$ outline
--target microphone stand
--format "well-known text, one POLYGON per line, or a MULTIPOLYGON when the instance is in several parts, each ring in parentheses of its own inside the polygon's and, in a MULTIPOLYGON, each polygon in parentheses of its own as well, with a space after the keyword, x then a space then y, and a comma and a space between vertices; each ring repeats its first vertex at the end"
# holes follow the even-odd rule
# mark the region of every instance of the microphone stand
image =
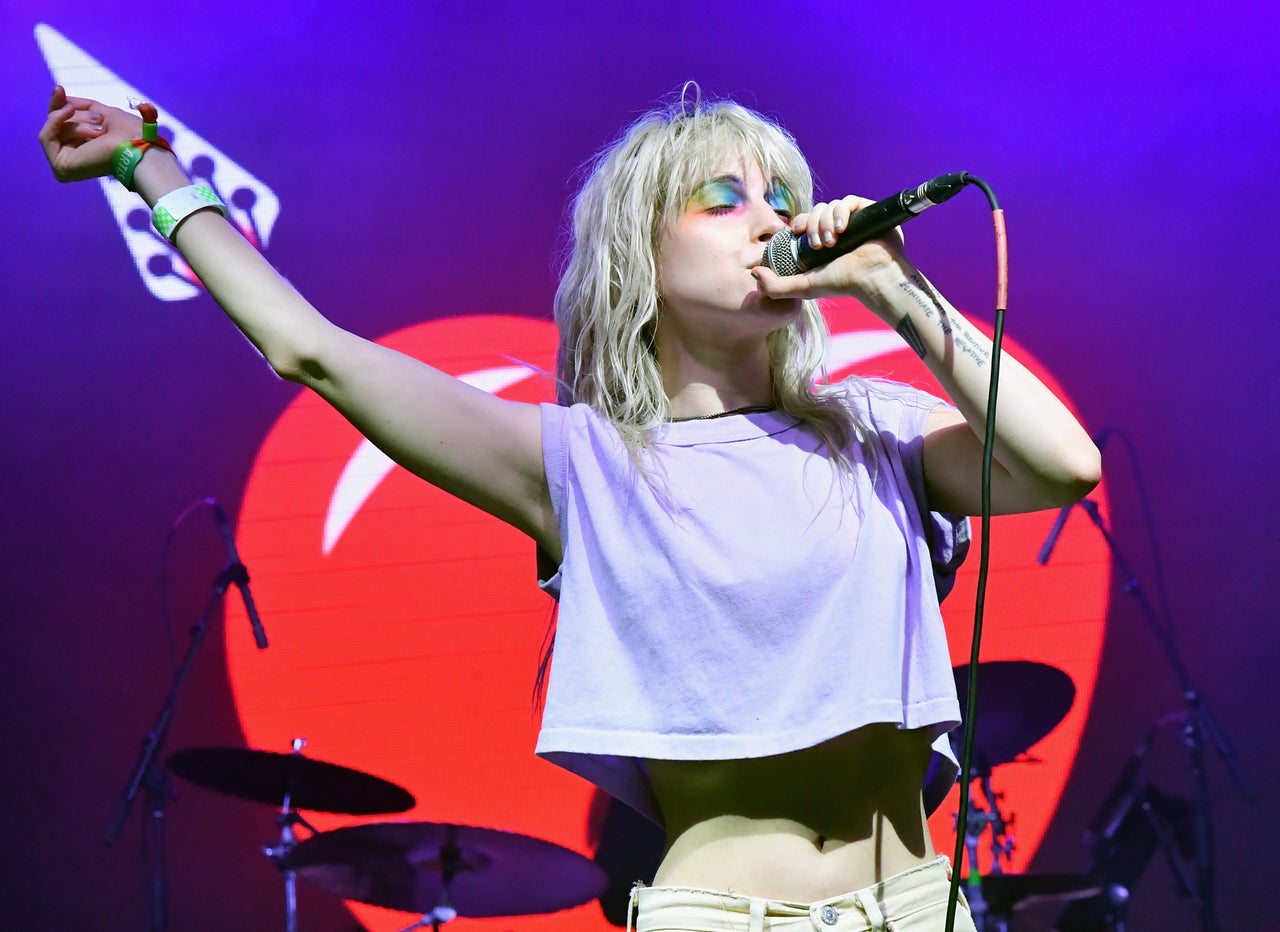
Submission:
POLYGON ((211 594, 200 619, 190 629, 191 639, 186 655, 178 668, 154 727, 142 740, 139 759, 127 783, 105 837, 105 844, 110 847, 116 842, 124 822, 141 788, 145 785, 149 804, 153 845, 153 857, 151 891, 151 932, 164 932, 168 925, 167 906, 167 883, 164 860, 165 806, 169 797, 167 773, 157 760, 168 734, 178 696, 208 630, 208 621, 216 605, 223 597, 234 579, 230 564, 215 577, 211 594))
POLYGON ((1123 579, 1123 591, 1136 599, 1177 677, 1187 711, 1182 734, 1195 785, 1196 809, 1195 849, 1196 857, 1196 904, 1200 912, 1203 932, 1216 932, 1217 928, 1213 893, 1214 859, 1209 787, 1204 762, 1204 746, 1206 739, 1213 744, 1244 799, 1251 804, 1256 803, 1256 796, 1240 768, 1234 751, 1214 719, 1202 691, 1197 688, 1181 658, 1170 632, 1141 588, 1101 519, 1097 503, 1087 498, 1079 503, 1102 536, 1123 579))

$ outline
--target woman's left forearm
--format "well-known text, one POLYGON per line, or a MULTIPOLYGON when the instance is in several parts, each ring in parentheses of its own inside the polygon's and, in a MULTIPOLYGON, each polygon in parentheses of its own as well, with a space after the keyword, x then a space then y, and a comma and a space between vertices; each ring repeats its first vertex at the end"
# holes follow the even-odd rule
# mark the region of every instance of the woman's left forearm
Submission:
MULTIPOLYGON (((1025 493, 1049 507, 1080 499, 1100 480, 1100 454, 1085 429, 1050 389, 1018 361, 1006 353, 1002 355, 993 458, 1025 493)), ((905 258, 864 278, 862 301, 898 332, 929 368, 980 440, 984 436, 993 356, 992 340, 968 320, 905 258)))

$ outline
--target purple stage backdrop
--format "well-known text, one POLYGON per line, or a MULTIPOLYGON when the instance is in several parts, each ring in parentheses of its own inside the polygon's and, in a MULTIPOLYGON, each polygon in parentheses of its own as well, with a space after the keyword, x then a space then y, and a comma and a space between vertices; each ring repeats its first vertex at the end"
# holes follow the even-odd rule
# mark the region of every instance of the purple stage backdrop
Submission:
MULTIPOLYGON (((498 351, 543 364, 566 209, 582 164, 630 119, 691 80, 781 119, 812 159, 822 194, 883 196, 943 172, 968 170, 991 182, 1008 214, 1013 281, 1007 333, 1056 380, 1095 435, 1107 427, 1105 514, 1119 550, 1162 617, 1259 802, 1250 805, 1217 752, 1207 752, 1220 929, 1280 930, 1269 867, 1280 761, 1271 732, 1280 645, 1275 619, 1277 409, 1280 190, 1272 181, 1280 133, 1279 16, 1270 4, 988 5, 811 3, 486 4, 140 3, 121 8, 74 2, 5 5, 0 60, 6 98, 0 405, 7 425, 2 540, 6 646, 0 926, 27 929, 148 928, 151 839, 141 796, 112 848, 102 838, 225 556, 209 510, 188 505, 215 495, 237 523, 254 583, 277 595, 262 606, 276 659, 291 651, 286 616, 324 617, 326 642, 296 647, 340 658, 383 638, 388 665, 409 656, 417 569, 371 618, 348 586, 319 590, 297 565, 279 490, 303 487, 345 442, 238 336, 180 262, 138 222, 138 203, 114 185, 54 183, 35 142, 54 75, 74 92, 154 99, 181 158, 230 196, 238 224, 285 276, 341 326, 418 351, 517 398, 498 351)), ((220 613, 183 689, 166 750, 221 745, 286 750, 294 715, 315 756, 396 779, 412 765, 442 774, 438 798, 420 798, 411 819, 468 821, 467 798, 493 804, 473 821, 545 837, 591 856, 605 828, 587 788, 535 770, 527 787, 516 774, 532 742, 527 699, 547 608, 529 593, 526 544, 429 503, 382 472, 345 512, 330 503, 322 553, 391 533, 446 542, 433 567, 461 540, 497 561, 510 551, 520 572, 475 576, 455 605, 425 584, 420 599, 459 621, 448 644, 465 665, 508 640, 509 698, 480 674, 394 693, 378 673, 354 686, 315 686, 318 667, 256 669, 241 612, 220 613), (426 723, 470 714, 489 724, 445 748, 424 741, 426 723), (348 757, 355 732, 381 735, 379 764, 348 757), (514 763, 493 751, 508 718, 519 733, 514 763), (513 601, 472 608, 471 587, 498 594, 513 601), (367 498, 364 526, 345 524, 367 498), (495 640, 484 613, 507 625, 495 640)), ((995 635, 1074 662, 1088 653, 1088 697, 1072 711, 1070 748, 1004 768, 1034 783, 1038 765, 1066 781, 1045 798, 1010 793, 1002 804, 1035 831, 1015 871, 1077 873, 1089 860, 1081 838, 1142 736, 1185 706, 1170 663, 1119 572, 1078 576, 1075 590, 1033 564, 1049 515, 992 541, 1018 598, 995 635), (1092 648, 1043 622, 1100 604, 1092 648)), ((174 780, 166 823, 169 928, 274 928, 284 923, 280 876, 260 851, 278 832, 271 808, 174 780)), ((911 255, 954 301, 987 323, 993 287, 990 219, 976 190, 923 217, 906 231, 911 255)), ((1198 929, 1164 854, 1154 852, 1134 889, 1131 929, 1198 929)), ((301 885, 301 930, 397 929, 415 918, 347 908, 334 895, 301 885)), ((1159 730, 1138 779, 1175 798, 1193 796, 1191 769, 1175 723, 1159 730)), ((591 918, 464 922, 457 929, 609 929, 597 909, 591 918)), ((1103 548, 1082 511, 1067 524, 1063 546, 1103 548)), ((1060 904, 1019 911, 1013 930, 1050 929, 1060 904)))

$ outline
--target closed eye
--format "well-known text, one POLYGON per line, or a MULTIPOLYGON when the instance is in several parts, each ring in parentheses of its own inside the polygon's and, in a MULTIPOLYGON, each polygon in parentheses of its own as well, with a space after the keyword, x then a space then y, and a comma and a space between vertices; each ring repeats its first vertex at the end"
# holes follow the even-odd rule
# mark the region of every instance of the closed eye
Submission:
POLYGON ((729 213, 742 207, 747 202, 741 181, 735 177, 727 176, 710 180, 699 187, 690 198, 688 207, 715 215, 729 213))
POLYGON ((770 206, 774 208, 776 215, 788 222, 793 218, 795 201, 794 196, 787 185, 781 179, 775 178, 771 184, 767 196, 770 206))

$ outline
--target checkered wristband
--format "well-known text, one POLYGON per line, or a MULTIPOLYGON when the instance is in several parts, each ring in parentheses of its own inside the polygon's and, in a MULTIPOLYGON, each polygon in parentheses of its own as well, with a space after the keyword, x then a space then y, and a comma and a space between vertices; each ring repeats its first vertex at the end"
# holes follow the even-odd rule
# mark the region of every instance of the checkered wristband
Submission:
POLYGON ((152 211, 152 221, 155 229, 172 242, 173 235, 179 225, 193 213, 208 208, 216 208, 226 217, 227 212, 224 204, 213 190, 208 185, 190 185, 175 190, 165 195, 157 201, 152 211))

